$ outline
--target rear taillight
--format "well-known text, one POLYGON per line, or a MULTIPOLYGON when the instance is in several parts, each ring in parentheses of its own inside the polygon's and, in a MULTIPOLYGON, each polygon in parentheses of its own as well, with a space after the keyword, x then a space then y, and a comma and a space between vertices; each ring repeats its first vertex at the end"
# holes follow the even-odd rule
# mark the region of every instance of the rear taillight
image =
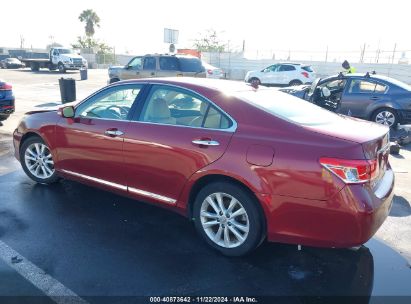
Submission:
POLYGON ((206 71, 208 72, 207 73, 210 75, 214 74, 212 73, 214 72, 210 69, 206 71))
POLYGON ((309 78, 309 76, 308 72, 303 72, 301 73, 304 77, 309 78))
POLYGON ((0 85, 0 90, 10 90, 12 89, 12 85, 8 83, 3 83, 1 84, 0 85))
POLYGON ((320 164, 340 178, 347 184, 363 183, 368 182, 374 179, 378 176, 379 172, 378 164, 377 160, 350 160, 331 158, 327 158, 323 157, 325 158, 320 158, 320 164))

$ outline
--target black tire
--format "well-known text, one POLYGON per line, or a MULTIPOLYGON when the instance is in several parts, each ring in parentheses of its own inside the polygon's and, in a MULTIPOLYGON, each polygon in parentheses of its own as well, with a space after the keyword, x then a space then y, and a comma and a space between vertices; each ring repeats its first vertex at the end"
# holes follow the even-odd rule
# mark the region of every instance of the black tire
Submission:
POLYGON ((59 62, 61 63, 58 63, 58 69, 60 73, 66 73, 66 70, 63 64, 64 63, 59 62))
POLYGON ((291 82, 290 80, 289 86, 296 86, 304 84, 299 80, 292 80, 291 82))
POLYGON ((53 71, 57 70, 57 67, 55 65, 51 65, 48 67, 49 71, 53 71))
POLYGON ((27 149, 33 144, 37 143, 45 145, 48 148, 44 141, 39 137, 38 136, 34 136, 29 138, 23 142, 20 148, 19 155, 20 153, 20 162, 23 169, 27 175, 27 176, 38 183, 45 184, 51 184, 57 182, 59 178, 56 171, 54 170, 53 174, 47 178, 41 178, 37 177, 31 173, 27 166, 25 159, 25 154, 27 149))
POLYGON ((3 121, 9 118, 10 115, 8 114, 0 114, 0 121, 3 121))
POLYGON ((36 72, 39 71, 39 67, 40 68, 38 63, 31 63, 30 67, 32 71, 36 72))
MULTIPOLYGON (((229 256, 242 256, 248 254, 260 245, 265 235, 264 228, 264 220, 262 211, 258 201, 249 193, 241 187, 233 183, 227 182, 216 182, 205 186, 205 187, 200 190, 195 199, 193 207, 193 217, 195 226, 197 231, 205 241, 209 245, 223 254, 229 256), (243 209, 245 209, 248 222, 248 233, 243 241, 238 246, 230 248, 224 247, 218 244, 209 237, 203 226, 202 220, 200 216, 202 205, 206 202, 206 198, 216 193, 221 193, 233 197, 241 204, 243 209)), ((229 225, 230 220, 237 222, 236 218, 224 217, 227 228, 236 228, 229 225)), ((217 230, 224 226, 223 222, 221 219, 217 227, 213 226, 217 230)), ((238 228, 236 232, 241 232, 238 228)))
POLYGON ((113 78, 109 80, 110 85, 111 84, 119 81, 121 80, 117 78, 113 78))
POLYGON ((253 85, 261 85, 261 83, 260 79, 256 78, 257 77, 253 77, 249 79, 249 83, 253 85))
POLYGON ((394 109, 390 108, 380 108, 376 110, 375 110, 372 115, 371 117, 371 121, 389 126, 391 128, 396 128, 396 127, 399 122, 399 118, 397 113, 394 109))

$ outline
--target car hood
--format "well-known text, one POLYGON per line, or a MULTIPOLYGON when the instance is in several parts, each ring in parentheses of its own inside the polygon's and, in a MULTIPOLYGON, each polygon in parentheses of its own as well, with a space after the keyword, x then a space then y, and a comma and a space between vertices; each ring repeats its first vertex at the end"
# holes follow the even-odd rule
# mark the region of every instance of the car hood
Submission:
POLYGON ((77 54, 61 54, 61 58, 62 57, 77 59, 83 59, 83 57, 77 54))
POLYGON ((126 67, 124 66, 111 66, 110 65, 109 70, 118 70, 123 69, 126 67))
POLYGON ((76 106, 78 103, 78 101, 73 101, 75 102, 66 103, 62 105, 58 105, 47 107, 43 107, 45 108, 31 110, 25 113, 25 115, 30 115, 38 113, 50 112, 54 111, 58 111, 62 108, 68 106, 76 106))

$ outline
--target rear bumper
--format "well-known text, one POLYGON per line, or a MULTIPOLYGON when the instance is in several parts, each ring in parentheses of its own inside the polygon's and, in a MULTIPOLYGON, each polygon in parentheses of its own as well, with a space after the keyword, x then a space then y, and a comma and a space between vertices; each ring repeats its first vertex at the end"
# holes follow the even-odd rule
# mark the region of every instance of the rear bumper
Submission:
POLYGON ((269 241, 296 244, 319 247, 336 247, 341 248, 357 246, 366 242, 375 234, 387 217, 391 208, 394 194, 394 175, 392 170, 388 169, 378 185, 374 190, 365 185, 347 185, 336 195, 331 199, 327 201, 311 200, 278 196, 259 195, 260 202, 265 205, 264 209, 267 221, 267 235, 269 241))
POLYGON ((11 95, 7 95, 2 98, 0 98, 0 114, 8 115, 12 114, 15 110, 15 101, 14 96, 9 93, 5 93, 11 95))

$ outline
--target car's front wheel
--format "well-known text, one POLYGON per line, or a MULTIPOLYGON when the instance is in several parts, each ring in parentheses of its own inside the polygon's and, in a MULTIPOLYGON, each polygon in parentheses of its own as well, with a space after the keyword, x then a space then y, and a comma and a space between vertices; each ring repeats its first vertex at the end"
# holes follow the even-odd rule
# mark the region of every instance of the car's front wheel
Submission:
POLYGON ((249 81, 250 84, 258 86, 262 84, 261 83, 260 79, 256 78, 257 77, 252 77, 249 81))
POLYGON ((258 203, 254 197, 242 188, 232 183, 224 182, 210 184, 204 187, 198 194, 195 200, 193 211, 196 229, 208 244, 228 256, 242 256, 254 250, 261 242, 263 236, 264 222, 259 208, 258 203))
POLYGON ((23 142, 20 151, 20 161, 24 171, 30 178, 39 183, 46 184, 50 184, 56 182, 58 179, 58 177, 54 167, 54 161, 51 152, 49 148, 46 144, 41 138, 36 136, 29 138, 23 142))
POLYGON ((389 126, 390 128, 394 128, 398 123, 398 116, 395 110, 388 108, 382 108, 375 111, 372 116, 372 121, 373 121, 377 123, 389 126))

